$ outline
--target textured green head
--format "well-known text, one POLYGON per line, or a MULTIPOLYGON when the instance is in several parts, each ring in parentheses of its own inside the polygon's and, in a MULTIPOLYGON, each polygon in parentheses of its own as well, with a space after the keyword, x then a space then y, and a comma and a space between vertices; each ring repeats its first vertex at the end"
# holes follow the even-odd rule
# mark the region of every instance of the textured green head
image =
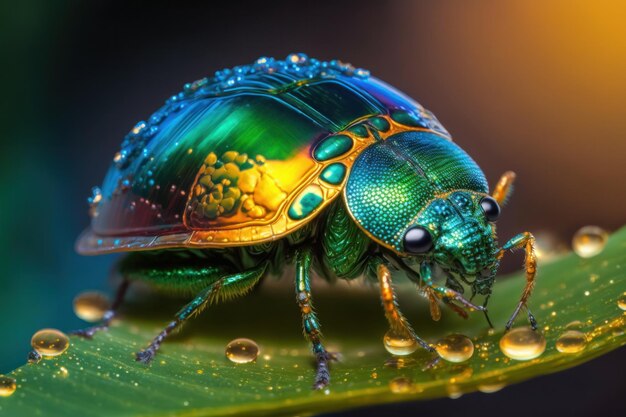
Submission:
POLYGON ((430 257, 444 269, 466 275, 474 276, 479 275, 487 277, 492 275, 492 271, 497 265, 496 255, 497 245, 495 231, 495 227, 490 220, 494 220, 497 215, 491 208, 494 203, 494 209, 498 211, 497 204, 490 196, 470 191, 455 191, 448 195, 435 199, 422 211, 406 234, 404 243, 406 252, 414 255, 430 257))
POLYGON ((409 257, 419 262, 426 261, 439 264, 443 269, 463 275, 477 277, 477 291, 481 292, 479 280, 493 277, 497 268, 495 228, 490 220, 498 217, 485 214, 491 202, 499 213, 496 201, 488 197, 488 186, 484 175, 476 163, 455 143, 434 133, 421 131, 406 131, 394 135, 365 149, 355 162, 345 189, 346 205, 353 218, 366 234, 383 246, 403 257, 409 257))

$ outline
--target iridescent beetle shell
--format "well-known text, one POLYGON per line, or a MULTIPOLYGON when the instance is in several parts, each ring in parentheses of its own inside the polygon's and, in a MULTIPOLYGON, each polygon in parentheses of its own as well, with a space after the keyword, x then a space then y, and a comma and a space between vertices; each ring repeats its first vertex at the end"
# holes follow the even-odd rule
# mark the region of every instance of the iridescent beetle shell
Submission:
POLYGON ((484 194, 488 192, 487 182, 480 169, 464 151, 452 142, 448 133, 431 113, 408 97, 362 70, 338 61, 323 62, 293 53, 284 62, 262 57, 255 64, 217 72, 213 78, 205 78, 184 86, 184 90, 173 96, 146 121, 139 122, 126 137, 105 178, 102 188, 96 188, 91 199, 91 226, 76 243, 79 252, 87 254, 179 247, 202 248, 250 245, 280 239, 311 221, 333 200, 342 196, 352 217, 368 236, 381 245, 402 252, 402 237, 425 204, 447 190, 469 190, 484 194))

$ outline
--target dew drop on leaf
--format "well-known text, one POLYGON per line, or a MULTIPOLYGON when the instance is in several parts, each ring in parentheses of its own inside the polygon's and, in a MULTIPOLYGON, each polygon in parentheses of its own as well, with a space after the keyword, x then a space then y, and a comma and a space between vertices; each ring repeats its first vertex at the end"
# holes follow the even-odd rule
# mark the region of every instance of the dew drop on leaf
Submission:
POLYGON ((87 291, 89 292, 84 292, 76 296, 73 301, 73 306, 76 316, 85 321, 90 322, 96 322, 102 320, 104 315, 111 305, 107 296, 97 291, 87 291))
POLYGON ((8 397, 12 395, 16 390, 17 386, 16 384, 16 380, 10 377, 6 376, 0 375, 0 397, 8 397))
POLYGON ((528 326, 512 329, 501 338, 499 343, 500 349, 507 357, 517 360, 530 360, 539 357, 545 351, 546 345, 546 341, 544 337, 539 331, 533 330, 528 326))
POLYGON ((563 333, 556 341, 556 348, 559 352, 564 353, 577 353, 582 351, 586 347, 587 341, 585 334, 579 331, 575 330, 568 330, 563 333))
POLYGON ((507 385, 504 383, 499 383, 495 383, 483 384, 479 384, 477 387, 480 392, 487 393, 494 393, 502 389, 507 385))
POLYGON ((584 226, 575 233, 572 242, 572 247, 575 253, 581 257, 588 258, 595 256, 602 252, 608 240, 608 233, 603 229, 597 226, 584 226))
POLYGON ((471 340, 466 336, 459 334, 450 334, 437 342, 435 348, 440 356, 447 361, 457 363, 463 362, 469 360, 472 356, 474 352, 474 346, 471 340))
POLYGON ((411 392, 413 384, 411 379, 401 376, 402 377, 397 377, 393 379, 389 382, 389 387, 392 393, 398 394, 402 394, 411 392))
POLYGON ((57 356, 65 352, 69 346, 69 339, 67 335, 60 331, 55 329, 42 329, 34 334, 31 339, 31 345, 35 351, 44 357, 52 357, 57 356))
POLYGON ((256 342, 250 339, 244 338, 240 338, 230 341, 226 347, 225 354, 228 359, 232 362, 241 364, 255 361, 259 354, 260 350, 256 342))
POLYGON ((403 356, 409 355, 416 351, 419 346, 416 340, 407 336, 399 334, 392 330, 389 330, 385 335, 383 341, 386 350, 390 353, 394 355, 403 356))

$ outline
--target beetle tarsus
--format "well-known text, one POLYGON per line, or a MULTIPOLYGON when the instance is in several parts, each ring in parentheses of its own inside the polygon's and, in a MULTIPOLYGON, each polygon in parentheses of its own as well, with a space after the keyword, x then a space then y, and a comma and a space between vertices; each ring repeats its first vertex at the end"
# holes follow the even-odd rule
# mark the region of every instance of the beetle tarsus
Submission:
POLYGON ((326 351, 316 354, 316 359, 317 365, 315 381, 313 385, 313 390, 320 390, 325 388, 329 384, 330 380, 329 361, 337 361, 340 356, 336 353, 324 352, 326 351))
POLYGON ((176 319, 175 321, 170 322, 167 327, 158 334, 148 346, 147 348, 141 351, 136 353, 136 361, 146 364, 149 364, 156 354, 162 343, 168 335, 176 329, 180 323, 176 319))
POLYGON ((95 327, 84 328, 86 329, 81 329, 70 332, 70 335, 78 336, 79 337, 90 340, 93 339, 94 334, 99 331, 105 329, 109 326, 93 326, 95 327))
POLYGON ((435 367, 440 361, 441 359, 441 355, 440 357, 438 353, 433 357, 433 359, 426 364, 422 369, 422 371, 426 371, 431 369, 435 367))
POLYGON ((538 325, 536 320, 534 316, 528 308, 527 310, 528 317, 530 324, 530 325, 533 330, 537 330, 538 325))
POLYGON ((152 348, 152 346, 142 351, 136 353, 136 361, 147 365, 151 362, 154 357, 156 353, 156 349, 152 348))

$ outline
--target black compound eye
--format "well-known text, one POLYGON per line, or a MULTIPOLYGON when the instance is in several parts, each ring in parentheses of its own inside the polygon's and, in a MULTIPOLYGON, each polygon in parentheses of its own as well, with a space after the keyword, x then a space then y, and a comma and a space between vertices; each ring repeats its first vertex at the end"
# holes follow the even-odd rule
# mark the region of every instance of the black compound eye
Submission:
POLYGON ((407 253, 414 254, 419 254, 427 252, 433 247, 433 240, 431 235, 428 230, 423 227, 419 226, 414 226, 405 233, 404 240, 404 248, 407 253))
POLYGON ((480 202, 481 207, 488 221, 493 222, 497 220, 499 216, 501 211, 500 207, 496 201, 491 197, 484 197, 480 202))

